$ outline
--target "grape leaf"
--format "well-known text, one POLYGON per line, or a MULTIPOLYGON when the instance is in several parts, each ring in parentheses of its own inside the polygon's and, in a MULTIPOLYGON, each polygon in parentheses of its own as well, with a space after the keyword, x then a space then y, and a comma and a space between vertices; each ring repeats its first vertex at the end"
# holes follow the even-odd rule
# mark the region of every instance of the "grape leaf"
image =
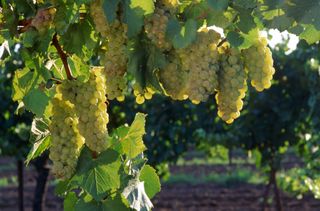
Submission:
POLYGON ((75 53, 76 55, 80 56, 84 59, 89 59, 91 55, 89 53, 87 49, 93 49, 95 42, 92 35, 94 33, 92 25, 91 26, 89 22, 86 18, 85 20, 79 23, 75 23, 70 25, 67 31, 62 35, 60 39, 63 46, 64 50, 71 54, 75 53), (82 33, 85 32, 87 33, 82 33))
POLYGON ((208 26, 210 26, 214 25, 218 27, 225 28, 231 24, 231 23, 229 19, 225 14, 224 12, 215 10, 211 10, 209 14, 208 13, 207 22, 208 26))
POLYGON ((240 21, 237 24, 238 27, 242 32, 247 33, 252 29, 256 27, 256 22, 255 24, 254 18, 251 13, 253 11, 249 9, 238 9, 240 21))
POLYGON ((108 22, 111 23, 116 19, 118 8, 120 1, 121 0, 103 0, 102 9, 103 7, 104 12, 108 22))
POLYGON ((143 87, 145 87, 145 73, 146 67, 145 69, 145 64, 146 56, 147 58, 146 52, 141 42, 141 41, 140 37, 139 37, 135 39, 131 39, 128 44, 128 58, 127 71, 133 75, 137 83, 138 83, 143 87))
POLYGON ((196 21, 192 19, 188 19, 183 26, 175 19, 172 19, 168 22, 166 34, 168 40, 172 40, 173 46, 176 48, 184 48, 191 44, 196 39, 197 33, 197 23, 196 21))
POLYGON ((75 176, 75 180, 81 188, 82 188, 88 193, 96 200, 98 201, 104 198, 108 193, 110 191, 114 189, 118 189, 120 185, 120 176, 119 171, 121 164, 119 159, 119 155, 116 151, 109 149, 103 152, 93 161, 91 153, 87 148, 84 148, 79 159, 78 164, 77 171, 75 176))
POLYGON ((234 31, 230 31, 227 35, 227 37, 226 37, 230 44, 235 47, 238 47, 244 43, 244 39, 241 35, 240 33, 234 31))
POLYGON ((299 37, 306 40, 308 44, 312 44, 320 40, 320 30, 318 30, 312 25, 308 25, 308 27, 307 25, 305 29, 299 36, 299 37))
POLYGON ((285 15, 280 15, 282 16, 278 16, 267 22, 267 26, 270 28, 274 28, 279 30, 280 32, 284 31, 288 29, 292 26, 293 22, 293 19, 288 17, 285 15))
POLYGON ((63 203, 64 209, 65 210, 72 211, 76 211, 75 206, 78 200, 78 199, 75 192, 68 192, 68 193, 65 199, 64 200, 64 205, 63 203))
POLYGON ((161 189, 160 180, 157 174, 155 169, 149 165, 145 165, 141 170, 139 179, 140 181, 144 181, 145 191, 149 198, 153 198, 161 189))
POLYGON ((119 211, 125 211, 129 210, 129 204, 127 200, 121 195, 119 194, 114 197, 110 198, 110 197, 104 201, 103 202, 101 206, 101 210, 104 211, 114 211, 112 210, 119 211))
POLYGON ((76 203, 74 208, 75 208, 76 211, 89 211, 102 210, 100 209, 101 207, 100 203, 97 202, 93 200, 89 201, 87 201, 82 198, 80 198, 76 203))
POLYGON ((31 149, 28 154, 25 163, 28 164, 33 159, 41 155, 45 150, 49 148, 51 138, 49 137, 50 132, 48 128, 48 124, 41 118, 34 118, 34 119, 31 126, 31 130, 29 142, 33 144, 31 149))
POLYGON ((134 158, 139 154, 143 152, 146 148, 143 142, 142 138, 145 133, 145 119, 146 115, 141 113, 137 113, 133 122, 129 128, 128 132, 121 137, 119 137, 120 143, 121 141, 122 148, 125 154, 127 154, 128 158, 130 159, 134 158))
POLYGON ((15 71, 15 74, 13 80, 13 87, 12 98, 14 101, 18 101, 22 100, 25 95, 31 90, 35 87, 38 82, 39 78, 39 74, 35 71, 31 71, 27 68, 23 68, 25 69, 15 71))
POLYGON ((124 20, 126 24, 127 22, 128 28, 128 37, 131 38, 139 33, 144 23, 144 16, 148 15, 153 13, 154 9, 154 4, 153 0, 143 0, 145 1, 137 0, 125 0, 124 7, 124 20))
POLYGON ((214 9, 218 10, 222 10, 223 11, 227 9, 229 2, 229 0, 206 0, 208 1, 208 5, 214 9))
POLYGON ((50 97, 45 93, 44 92, 39 90, 40 89, 32 89, 23 99, 24 104, 26 109, 27 109, 39 117, 43 117, 45 113, 46 108, 49 104, 50 97))

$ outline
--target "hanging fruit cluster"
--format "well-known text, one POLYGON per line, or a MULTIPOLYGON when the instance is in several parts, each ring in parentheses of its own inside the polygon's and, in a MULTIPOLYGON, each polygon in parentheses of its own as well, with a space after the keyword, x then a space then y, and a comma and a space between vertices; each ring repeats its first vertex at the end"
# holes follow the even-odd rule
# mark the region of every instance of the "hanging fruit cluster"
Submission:
MULTIPOLYGON (((163 0, 156 3, 154 13, 145 17, 143 31, 143 35, 147 50, 151 46, 157 48, 166 59, 166 64, 157 68, 157 76, 158 80, 161 85, 163 93, 175 100, 184 100, 189 99, 195 104, 207 101, 214 94, 218 108, 218 116, 224 121, 230 124, 240 116, 240 112, 243 107, 243 102, 247 89, 247 80, 251 80, 251 84, 257 91, 261 91, 270 87, 274 72, 272 55, 270 50, 267 46, 267 40, 262 37, 258 37, 255 43, 249 48, 241 51, 234 48, 214 30, 204 25, 198 29, 195 40, 189 45, 182 48, 176 48, 166 36, 168 24, 171 19, 177 18, 179 1, 163 0)), ((120 101, 124 100, 124 93, 127 85, 126 81, 128 57, 126 51, 128 40, 126 36, 126 25, 122 22, 121 11, 117 13, 118 17, 111 23, 109 23, 101 6, 101 1, 95 1, 91 7, 91 13, 97 29, 105 39, 105 50, 106 52, 102 58, 102 64, 104 64, 107 81, 107 93, 108 99, 112 99, 116 98, 120 101)), ((137 103, 141 104, 150 99, 155 92, 155 88, 150 84, 146 83, 143 85, 136 83, 132 86, 137 103)))

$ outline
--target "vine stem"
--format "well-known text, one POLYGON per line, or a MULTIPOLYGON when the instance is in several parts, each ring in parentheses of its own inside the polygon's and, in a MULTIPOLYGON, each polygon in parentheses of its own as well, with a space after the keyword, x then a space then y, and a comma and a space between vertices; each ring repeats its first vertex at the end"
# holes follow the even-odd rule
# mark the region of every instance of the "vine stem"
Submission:
POLYGON ((53 38, 52 39, 52 44, 56 49, 63 63, 64 68, 67 76, 68 80, 74 80, 74 78, 71 73, 71 71, 68 64, 67 60, 68 56, 63 50, 58 41, 57 34, 54 34, 53 38))

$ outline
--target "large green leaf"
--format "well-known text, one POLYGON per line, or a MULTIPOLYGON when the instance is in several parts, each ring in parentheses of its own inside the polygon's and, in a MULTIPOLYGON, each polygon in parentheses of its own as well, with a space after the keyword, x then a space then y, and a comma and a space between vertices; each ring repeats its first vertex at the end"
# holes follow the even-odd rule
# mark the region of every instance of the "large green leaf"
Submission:
POLYGON ((320 30, 317 30, 313 25, 310 25, 306 26, 304 31, 299 35, 300 37, 300 38, 304 39, 309 43, 307 44, 312 44, 320 40, 320 30))
POLYGON ((102 8, 104 9, 104 12, 108 22, 111 23, 116 19, 117 15, 118 8, 120 1, 121 0, 103 0, 102 8))
POLYGON ((149 198, 153 198, 161 189, 160 180, 157 174, 155 169, 149 165, 145 165, 142 169, 140 173, 140 178, 139 176, 140 181, 144 181, 145 191, 149 198))
POLYGON ((23 99, 24 104, 26 108, 37 116, 40 117, 44 116, 45 112, 46 109, 49 104, 50 98, 46 93, 38 89, 32 89, 23 99))
POLYGON ((82 153, 79 159, 77 172, 75 176, 79 186, 92 196, 97 202, 107 196, 108 192, 112 190, 118 189, 120 185, 120 176, 119 171, 121 164, 119 155, 116 151, 109 149, 103 152, 95 159, 93 159, 90 151, 85 148, 82 153))
POLYGON ((177 19, 172 19, 168 22, 166 34, 168 40, 172 40, 173 46, 176 48, 184 48, 191 44, 192 42, 196 40, 198 25, 197 27, 197 22, 193 19, 188 19, 185 23, 184 25, 180 25, 180 24, 177 19))
POLYGON ((101 205, 101 210, 104 211, 128 211, 129 209, 129 204, 127 200, 121 195, 119 194, 114 197, 111 198, 111 197, 103 201, 103 203, 101 205))
POLYGON ((154 9, 154 4, 153 0, 142 0, 144 1, 138 0, 125 0, 124 7, 124 21, 127 23, 128 27, 128 37, 130 38, 137 35, 140 31, 144 23, 144 18, 145 16, 153 13, 154 9))
POLYGON ((137 113, 135 118, 133 122, 129 128, 127 133, 122 135, 124 135, 125 136, 119 137, 122 147, 123 151, 128 157, 130 159, 134 158, 145 150, 146 150, 146 148, 143 142, 143 136, 145 133, 145 119, 146 115, 141 113, 137 113))
POLYGON ((229 0, 206 0, 208 1, 208 5, 214 9, 219 10, 226 10, 228 6, 229 2, 229 0))
POLYGON ((48 126, 48 125, 43 119, 39 118, 35 118, 32 123, 30 137, 30 143, 33 143, 32 147, 27 156, 26 163, 27 164, 33 159, 41 155, 48 148, 50 144, 50 140, 51 140, 49 135, 50 133, 48 126))
POLYGON ((64 209, 64 210, 69 211, 76 211, 75 206, 78 200, 77 196, 75 192, 68 192, 68 193, 65 199, 64 200, 64 205, 63 203, 64 209))
POLYGON ((39 74, 35 71, 29 71, 31 70, 27 68, 23 68, 25 69, 15 71, 15 74, 13 80, 13 86, 12 99, 15 101, 19 101, 23 99, 25 95, 37 85, 39 78, 39 74))

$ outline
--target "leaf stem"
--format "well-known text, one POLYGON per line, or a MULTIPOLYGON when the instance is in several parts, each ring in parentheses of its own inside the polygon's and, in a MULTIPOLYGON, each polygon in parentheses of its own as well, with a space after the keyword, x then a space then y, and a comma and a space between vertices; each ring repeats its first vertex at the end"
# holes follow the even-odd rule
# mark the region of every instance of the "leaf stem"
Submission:
POLYGON ((73 80, 76 79, 72 76, 71 71, 68 64, 67 60, 68 56, 63 50, 58 41, 57 34, 54 34, 53 38, 52 39, 52 44, 56 49, 63 63, 64 68, 67 76, 68 80, 73 80))

